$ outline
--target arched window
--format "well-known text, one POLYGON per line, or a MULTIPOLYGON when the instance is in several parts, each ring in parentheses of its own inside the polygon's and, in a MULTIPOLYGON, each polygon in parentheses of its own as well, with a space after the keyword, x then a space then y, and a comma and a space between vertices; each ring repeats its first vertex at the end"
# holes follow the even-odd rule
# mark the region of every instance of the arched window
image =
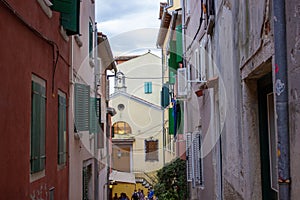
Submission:
POLYGON ((131 132, 131 128, 128 123, 121 121, 119 122, 117 122, 113 124, 113 134, 130 134, 131 132))

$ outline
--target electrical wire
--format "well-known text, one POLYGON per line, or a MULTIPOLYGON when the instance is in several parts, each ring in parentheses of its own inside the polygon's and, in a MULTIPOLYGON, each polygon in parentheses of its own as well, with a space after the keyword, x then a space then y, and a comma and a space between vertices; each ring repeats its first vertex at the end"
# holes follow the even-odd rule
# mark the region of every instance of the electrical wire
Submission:
POLYGON ((45 41, 53 47, 53 65, 52 84, 52 93, 54 93, 54 78, 57 66, 59 56, 69 67, 70 65, 62 55, 60 54, 58 45, 52 40, 51 40, 44 35, 36 29, 23 18, 6 0, 0 0, 8 10, 24 25, 29 29, 37 36, 45 41), (55 54, 56 51, 56 56, 55 54))

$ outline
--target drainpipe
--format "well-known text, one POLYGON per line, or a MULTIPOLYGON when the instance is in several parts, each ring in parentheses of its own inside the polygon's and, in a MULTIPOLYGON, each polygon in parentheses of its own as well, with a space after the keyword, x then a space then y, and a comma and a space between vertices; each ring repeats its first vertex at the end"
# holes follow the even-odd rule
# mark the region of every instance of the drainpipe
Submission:
POLYGON ((278 142, 278 167, 279 189, 279 200, 290 200, 290 172, 289 139, 289 123, 288 116, 289 118, 288 107, 288 93, 287 70, 287 62, 286 31, 285 8, 285 1, 279 0, 273 0, 274 24, 274 38, 275 60, 275 81, 276 103, 277 126, 278 142))

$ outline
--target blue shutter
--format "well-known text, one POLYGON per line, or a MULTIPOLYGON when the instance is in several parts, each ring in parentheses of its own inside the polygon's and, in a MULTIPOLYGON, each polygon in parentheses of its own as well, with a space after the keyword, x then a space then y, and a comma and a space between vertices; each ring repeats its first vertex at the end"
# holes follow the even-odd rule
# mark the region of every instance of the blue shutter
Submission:
POLYGON ((144 92, 145 94, 149 94, 152 93, 152 82, 145 82, 144 85, 144 92))
POLYGON ((90 107, 89 109, 90 98, 89 93, 90 95, 90 87, 87 85, 83 84, 75 83, 74 90, 75 99, 74 97, 75 103, 75 126, 78 131, 89 131, 89 125, 90 111, 89 113, 90 107))

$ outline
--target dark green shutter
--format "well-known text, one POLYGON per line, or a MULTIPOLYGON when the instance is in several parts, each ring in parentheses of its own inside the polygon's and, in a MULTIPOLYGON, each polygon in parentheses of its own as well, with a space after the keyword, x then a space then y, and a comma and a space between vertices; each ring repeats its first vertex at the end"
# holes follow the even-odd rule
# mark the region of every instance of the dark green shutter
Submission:
POLYGON ((75 124, 76 130, 81 131, 89 131, 89 122, 90 114, 89 110, 90 110, 89 106, 90 100, 90 88, 88 85, 76 83, 75 82, 74 91, 75 99, 74 97, 75 103, 75 124))
POLYGON ((67 35, 72 35, 79 34, 79 27, 80 7, 80 0, 53 0, 52 2, 53 6, 51 7, 52 9, 61 13, 61 25, 63 26, 67 33, 67 35))
POLYGON ((177 133, 182 134, 183 134, 184 123, 184 119, 183 115, 184 117, 183 112, 184 114, 183 108, 184 110, 183 102, 177 101, 177 133))
POLYGON ((182 62, 183 59, 182 58, 183 49, 182 46, 182 26, 181 24, 177 26, 176 29, 176 62, 178 63, 182 62))
POLYGON ((164 109, 165 108, 169 105, 169 100, 170 102, 169 97, 169 89, 167 85, 165 85, 162 87, 161 96, 161 105, 164 109))
POLYGON ((90 57, 92 57, 93 45, 93 27, 92 22, 89 22, 89 53, 90 57))
POLYGON ((59 95, 58 96, 58 136, 58 164, 62 164, 66 163, 66 122, 66 99, 63 97, 59 95))
POLYGON ((174 135, 175 130, 174 129, 174 119, 173 112, 173 108, 169 108, 169 120, 168 118, 169 122, 169 133, 170 135, 174 135))
POLYGON ((45 111, 46 103, 45 88, 39 84, 35 82, 32 81, 32 100, 31 123, 31 153, 30 157, 31 165, 31 173, 39 172, 45 168, 45 111))
POLYGON ((178 62, 177 64, 176 59, 177 57, 176 52, 177 54, 176 49, 176 41, 172 40, 169 45, 170 45, 170 51, 168 63, 169 67, 173 69, 173 70, 177 70, 178 66, 178 62))

